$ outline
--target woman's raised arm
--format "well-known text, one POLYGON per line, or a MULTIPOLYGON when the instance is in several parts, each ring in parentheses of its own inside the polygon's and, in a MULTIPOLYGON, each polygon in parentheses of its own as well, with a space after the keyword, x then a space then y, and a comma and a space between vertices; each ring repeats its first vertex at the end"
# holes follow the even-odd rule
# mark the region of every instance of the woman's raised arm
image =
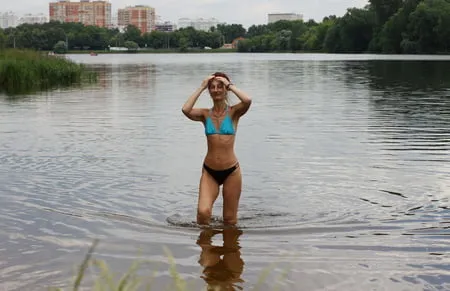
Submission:
POLYGON ((193 107, 201 94, 207 87, 210 79, 214 78, 214 74, 204 79, 200 87, 195 90, 194 92, 188 99, 183 106, 182 109, 183 114, 190 119, 196 121, 203 121, 204 116, 203 114, 203 110, 201 109, 194 109, 193 107))

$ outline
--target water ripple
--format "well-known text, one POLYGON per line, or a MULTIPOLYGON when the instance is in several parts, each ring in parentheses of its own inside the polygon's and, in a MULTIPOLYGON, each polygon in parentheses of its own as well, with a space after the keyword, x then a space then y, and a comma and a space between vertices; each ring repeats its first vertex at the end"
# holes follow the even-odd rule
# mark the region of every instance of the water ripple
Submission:
MULTIPOLYGON (((222 260, 209 251, 233 253, 237 277, 234 288, 252 288, 263 270, 271 261, 276 264, 262 290, 274 290, 272 285, 287 271, 282 290, 354 290, 383 288, 387 290, 448 290, 450 221, 449 184, 450 133, 449 68, 447 62, 416 62, 418 56, 396 57, 359 55, 355 56, 296 54, 250 54, 182 55, 161 55, 100 55, 95 58, 82 55, 69 57, 86 63, 100 74, 100 83, 82 90, 65 89, 18 100, 0 98, 0 241, 2 287, 8 290, 34 290, 54 286, 67 286, 75 265, 80 262, 95 237, 101 242, 94 256, 106 260, 113 270, 125 271, 135 258, 152 261, 140 271, 156 273, 156 286, 163 290, 170 280, 169 265, 162 246, 168 246, 175 258, 179 273, 200 288, 218 274, 202 265, 205 259, 222 260), (212 69, 230 72, 234 82, 254 96, 253 108, 240 120, 236 148, 243 174, 243 188, 239 213, 239 227, 242 232, 230 242, 221 218, 223 200, 220 195, 213 210, 214 234, 196 225, 195 214, 202 160, 206 147, 202 124, 188 121, 180 112, 181 106, 190 93, 212 69)), ((211 107, 209 96, 200 96, 198 106, 211 107)), ((225 275, 231 270, 218 268, 225 275)))

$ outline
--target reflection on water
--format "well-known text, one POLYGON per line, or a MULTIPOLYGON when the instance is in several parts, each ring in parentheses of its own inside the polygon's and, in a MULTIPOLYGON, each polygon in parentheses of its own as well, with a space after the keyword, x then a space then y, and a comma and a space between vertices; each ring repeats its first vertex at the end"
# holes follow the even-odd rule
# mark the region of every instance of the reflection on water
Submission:
POLYGON ((365 69, 367 70, 370 87, 373 91, 384 92, 386 97, 395 92, 402 94, 407 97, 410 95, 413 97, 426 92, 433 94, 447 92, 450 87, 450 69, 447 62, 436 62, 425 60, 427 61, 375 61, 366 63, 365 69))
POLYGON ((201 248, 201 252, 199 260, 199 264, 204 268, 202 279, 204 279, 207 284, 207 290, 212 290, 216 291, 225 290, 241 290, 240 286, 236 286, 237 283, 242 283, 243 281, 241 277, 244 267, 244 262, 241 257, 241 253, 239 243, 239 238, 243 232, 237 228, 225 228, 221 230, 216 230, 212 228, 207 228, 200 233, 197 243, 201 248), (222 240, 217 244, 213 243, 213 238, 218 235, 222 235, 222 240))
MULTIPOLYGON (((450 170, 450 130, 449 65, 445 60, 418 61, 409 55, 407 60, 380 60, 380 56, 351 56, 292 54, 205 54, 199 55, 127 55, 71 56, 85 62, 100 74, 100 83, 80 89, 54 91, 18 100, 0 99, 0 255, 0 287, 9 290, 44 290, 48 285, 67 286, 72 275, 73 265, 81 261, 93 238, 101 238, 95 255, 106 261, 115 272, 124 272, 137 257, 156 263, 142 268, 145 274, 155 274, 155 285, 163 289, 170 280, 169 263, 163 255, 163 245, 173 252, 179 274, 200 288, 207 286, 251 290, 269 264, 276 264, 259 290, 274 290, 281 277, 280 290, 449 290, 450 170), (243 190, 239 212, 239 233, 234 230, 199 230, 195 224, 195 210, 202 159, 206 149, 204 133, 201 124, 188 121, 180 112, 181 105, 206 75, 219 70, 229 72, 234 82, 253 95, 253 107, 240 123, 236 147, 243 173, 243 190)), ((209 96, 199 98, 199 107, 211 106, 209 96)), ((218 199, 213 215, 221 213, 222 200, 218 199)))

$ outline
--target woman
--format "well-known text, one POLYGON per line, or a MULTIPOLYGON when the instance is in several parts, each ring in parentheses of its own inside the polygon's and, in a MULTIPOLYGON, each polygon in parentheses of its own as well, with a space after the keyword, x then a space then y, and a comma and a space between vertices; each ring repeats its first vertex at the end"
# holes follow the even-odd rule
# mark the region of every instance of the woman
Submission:
POLYGON ((245 93, 240 90, 232 83, 227 75, 223 73, 217 72, 203 80, 200 87, 190 96, 182 108, 182 112, 190 119, 196 121, 201 121, 205 127, 205 132, 207 139, 208 150, 203 165, 202 174, 200 179, 199 192, 197 215, 197 223, 201 225, 205 225, 209 224, 212 213, 213 205, 219 194, 219 187, 222 186, 223 198, 223 220, 225 225, 235 225, 237 222, 237 214, 242 184, 241 172, 238 160, 234 152, 235 135, 239 118, 247 112, 251 104, 251 98, 245 93), (214 104, 211 109, 205 108, 193 108, 194 104, 205 89, 207 88, 214 104), (228 97, 228 91, 232 92, 242 101, 233 106, 229 106, 228 97))

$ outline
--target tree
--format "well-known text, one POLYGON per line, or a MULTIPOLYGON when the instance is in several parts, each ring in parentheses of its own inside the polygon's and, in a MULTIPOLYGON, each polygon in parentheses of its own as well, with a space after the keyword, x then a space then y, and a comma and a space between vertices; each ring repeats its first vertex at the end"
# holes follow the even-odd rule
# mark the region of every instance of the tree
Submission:
POLYGON ((0 30, 0 50, 4 49, 6 46, 7 38, 5 34, 3 32, 1 28, 0 30))
POLYGON ((244 27, 240 24, 232 24, 230 25, 226 24, 218 24, 216 30, 220 32, 223 36, 225 40, 225 43, 230 43, 235 39, 239 37, 243 37, 246 35, 246 31, 244 27))
POLYGON ((340 23, 340 31, 342 50, 349 52, 365 52, 368 48, 373 36, 374 19, 374 15, 372 11, 363 9, 353 8, 352 9, 348 9, 346 14, 341 18, 340 23))
POLYGON ((67 49, 66 51, 66 43, 63 41, 58 41, 53 48, 53 51, 58 54, 62 54, 66 53, 67 49))
POLYGON ((417 5, 415 11, 410 14, 408 20, 409 21, 403 42, 404 44, 402 48, 404 51, 407 47, 411 51, 411 46, 415 45, 414 51, 422 53, 444 52, 449 48, 450 26, 450 3, 445 0, 425 0, 417 5))
POLYGON ((127 41, 132 41, 138 44, 142 44, 143 42, 142 34, 141 30, 137 27, 133 25, 128 25, 125 29, 124 34, 123 32, 124 40, 127 41))
MULTIPOLYGON (((397 54, 402 52, 402 43, 404 35, 407 30, 408 25, 409 21, 409 15, 414 11, 421 0, 406 0, 401 8, 385 23, 379 36, 379 42, 380 48, 383 53, 397 53, 397 54)), ((408 42, 403 44, 407 46, 407 47, 411 47, 412 43, 408 42)))
POLYGON ((277 36, 276 40, 277 42, 277 48, 281 50, 286 50, 290 49, 291 45, 291 41, 292 31, 290 30, 281 30, 276 34, 277 36))
POLYGON ((389 18, 397 12, 399 8, 401 8, 404 1, 405 0, 369 0, 370 5, 373 9, 376 15, 377 23, 378 26, 382 26, 389 18))
POLYGON ((139 47, 137 43, 133 41, 125 41, 124 45, 129 51, 133 51, 133 52, 137 51, 137 50, 139 47))

